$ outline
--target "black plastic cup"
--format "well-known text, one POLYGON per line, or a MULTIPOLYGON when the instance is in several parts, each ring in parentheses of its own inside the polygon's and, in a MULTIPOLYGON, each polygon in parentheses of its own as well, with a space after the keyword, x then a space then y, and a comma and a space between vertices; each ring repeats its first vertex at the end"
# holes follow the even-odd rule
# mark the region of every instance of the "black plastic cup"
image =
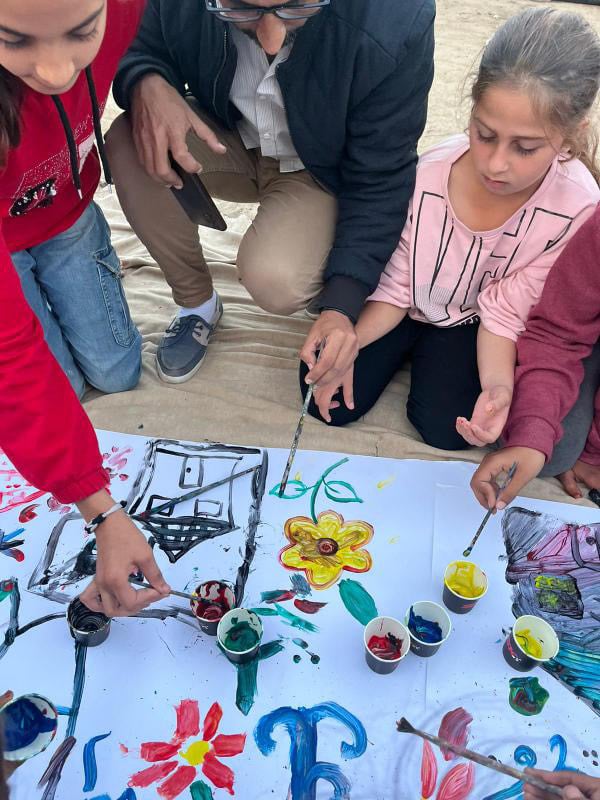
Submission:
POLYGON ((559 641, 555 631, 550 624, 541 618, 531 615, 523 615, 516 620, 512 629, 503 646, 503 655, 507 664, 517 671, 527 672, 555 657, 560 649, 559 641), (528 631, 540 643, 542 650, 542 656, 538 658, 531 655, 521 646, 516 637, 520 631, 528 631))
POLYGON ((253 612, 243 608, 238 608, 230 611, 222 617, 218 624, 217 637, 219 646, 231 662, 238 664, 246 663, 253 660, 259 652, 263 631, 262 623, 259 617, 253 612), (231 629, 241 623, 247 623, 254 630, 257 635, 257 642, 251 647, 243 651, 232 650, 225 643, 226 638, 231 629))
POLYGON ((364 638, 365 656, 368 666, 375 672, 379 674, 388 674, 394 671, 410 649, 410 635, 408 629, 399 621, 391 617, 376 617, 367 624, 364 631, 364 638), (395 659, 384 659, 374 654, 369 648, 368 644, 373 636, 385 637, 390 634, 402 642, 399 657, 395 659))
POLYGON ((421 657, 430 657, 436 654, 441 646, 448 637, 452 627, 450 618, 444 608, 438 604, 432 601, 417 601, 407 610, 405 618, 405 624, 409 631, 410 637, 410 648, 413 653, 421 657), (425 642, 420 639, 410 630, 409 623, 410 612, 412 608, 415 614, 429 621, 438 623, 442 632, 442 637, 440 641, 435 643, 425 642))
POLYGON ((448 566, 444 574, 443 603, 452 613, 463 614, 470 612, 481 598, 486 594, 488 587, 487 575, 476 565, 471 562, 463 561, 453 561, 448 566), (464 565, 474 566, 474 581, 481 589, 481 593, 476 597, 467 597, 451 588, 448 584, 452 577, 464 565))
POLYGON ((195 597, 190 602, 191 608, 198 621, 199 626, 204 633, 216 637, 219 622, 226 613, 235 607, 235 595, 231 586, 225 582, 213 580, 204 582, 198 586, 194 592, 195 597))
POLYGON ((110 630, 110 618, 99 612, 92 611, 84 605, 78 597, 69 604, 67 612, 67 619, 71 635, 75 641, 88 647, 93 647, 102 644, 108 637, 110 630))

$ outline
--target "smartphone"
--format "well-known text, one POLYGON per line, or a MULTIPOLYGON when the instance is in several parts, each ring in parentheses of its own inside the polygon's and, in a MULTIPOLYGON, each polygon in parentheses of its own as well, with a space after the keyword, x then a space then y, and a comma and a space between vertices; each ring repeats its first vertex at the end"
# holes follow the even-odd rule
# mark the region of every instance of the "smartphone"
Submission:
POLYGON ((227 230, 227 225, 210 195, 197 174, 191 174, 185 171, 170 154, 170 164, 181 180, 184 186, 180 189, 172 189, 173 194, 189 218, 194 224, 211 228, 222 231, 227 230))

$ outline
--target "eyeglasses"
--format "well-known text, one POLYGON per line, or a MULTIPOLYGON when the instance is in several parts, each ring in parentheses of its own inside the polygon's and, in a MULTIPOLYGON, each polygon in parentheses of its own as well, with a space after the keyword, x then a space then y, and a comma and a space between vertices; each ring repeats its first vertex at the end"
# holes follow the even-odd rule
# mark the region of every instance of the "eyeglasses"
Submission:
POLYGON ((232 22, 251 22, 258 21, 266 14, 273 14, 283 20, 291 20, 304 19, 314 15, 322 8, 330 4, 330 0, 316 0, 306 3, 289 3, 268 7, 259 7, 244 5, 239 5, 232 7, 224 7, 220 0, 206 0, 206 9, 221 19, 232 22))

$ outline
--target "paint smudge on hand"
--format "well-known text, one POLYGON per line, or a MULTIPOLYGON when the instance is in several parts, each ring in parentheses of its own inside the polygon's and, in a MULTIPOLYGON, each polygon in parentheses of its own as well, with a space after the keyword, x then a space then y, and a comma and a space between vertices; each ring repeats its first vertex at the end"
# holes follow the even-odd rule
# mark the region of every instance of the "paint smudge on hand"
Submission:
POLYGON ((525 716, 532 716, 540 713, 549 698, 549 693, 539 683, 538 677, 527 677, 525 678, 514 678, 509 681, 509 703, 512 709, 525 716))
POLYGON ((538 640, 534 638, 529 629, 525 629, 514 634, 515 639, 524 651, 529 655, 535 658, 541 658, 543 653, 543 649, 541 644, 538 640))
POLYGON ((357 581, 350 579, 345 579, 339 582, 339 590, 340 596, 344 605, 349 612, 357 621, 366 626, 371 620, 378 616, 378 610, 372 597, 362 585, 357 581))
POLYGON ((440 643, 443 637, 442 630, 438 622, 429 620, 415 614, 412 607, 410 608, 408 627, 411 633, 422 642, 433 644, 440 643))

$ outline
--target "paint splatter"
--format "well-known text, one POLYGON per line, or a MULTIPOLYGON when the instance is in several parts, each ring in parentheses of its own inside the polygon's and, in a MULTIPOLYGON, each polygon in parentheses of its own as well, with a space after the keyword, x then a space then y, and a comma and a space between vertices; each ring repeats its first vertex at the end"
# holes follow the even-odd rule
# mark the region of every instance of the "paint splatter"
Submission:
POLYGON ((261 593, 261 601, 269 604, 278 602, 282 602, 294 598, 295 592, 288 590, 269 590, 261 593))
POLYGON ((37 517, 35 510, 40 504, 35 503, 27 506, 20 511, 18 519, 21 524, 26 523, 31 521, 37 517))
POLYGON ((301 659, 301 657, 299 654, 295 654, 293 657, 293 662, 296 664, 300 663, 301 659))
POLYGON ((304 597, 311 595, 312 591, 310 585, 303 574, 295 573, 290 575, 290 579, 292 586, 292 588, 296 595, 304 597))
POLYGON ((315 614, 328 604, 327 603, 321 602, 315 602, 307 600, 301 599, 294 599, 294 606, 299 610, 305 613, 310 614, 315 614))
POLYGON ((411 633, 418 639, 423 642, 430 644, 435 644, 441 641, 443 637, 442 630, 438 622, 429 620, 415 614, 412 606, 409 613, 409 618, 408 627, 411 633))
POLYGON ((377 608, 373 599, 367 591, 359 582, 352 579, 345 579, 340 582, 338 587, 341 599, 348 612, 359 622, 363 625, 367 625, 371 620, 378 616, 377 608))
POLYGON ((509 681, 509 703, 512 709, 525 716, 532 716, 540 713, 549 698, 549 693, 539 683, 538 677, 527 677, 525 678, 514 678, 509 681))
POLYGON ((382 480, 380 480, 376 485, 377 490, 381 490, 392 484, 395 480, 395 476, 391 476, 387 478, 382 480))
MULTIPOLYGON (((305 650, 310 657, 311 663, 315 665, 320 663, 320 656, 308 650, 308 643, 304 640, 297 638, 292 639, 293 643, 302 649, 305 650)), ((301 657, 297 656, 297 661, 295 656, 294 659, 295 663, 299 663, 301 657)))
POLYGON ((129 753, 129 749, 123 743, 119 743, 119 748, 122 754, 126 755, 129 753))
POLYGON ((84 746, 83 753, 84 781, 83 792, 94 791, 97 781, 97 766, 95 750, 96 744, 110 736, 111 732, 91 737, 84 746))
POLYGON ((319 628, 312 623, 290 612, 277 603, 274 604, 278 614, 282 619, 293 627, 306 632, 312 632, 310 633, 318 632, 319 628))

